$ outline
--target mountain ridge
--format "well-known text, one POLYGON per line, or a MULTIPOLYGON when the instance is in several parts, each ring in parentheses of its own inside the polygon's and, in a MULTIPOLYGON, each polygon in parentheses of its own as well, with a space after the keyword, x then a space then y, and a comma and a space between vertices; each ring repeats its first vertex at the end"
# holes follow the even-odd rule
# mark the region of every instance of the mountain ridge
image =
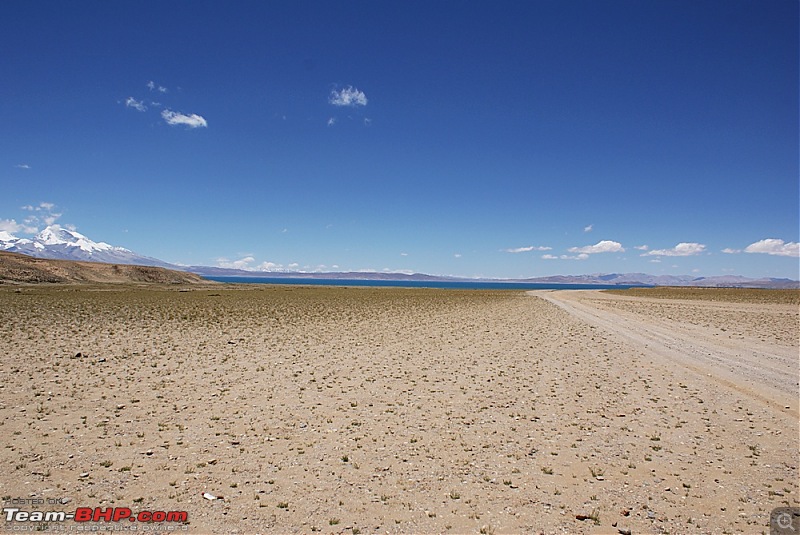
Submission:
POLYGON ((19 285, 48 283, 55 284, 171 284, 214 284, 214 282, 206 280, 195 274, 183 271, 170 270, 162 267, 127 264, 111 264, 97 262, 38 258, 20 253, 0 251, 0 285, 5 284, 19 285))
POLYGON ((51 224, 31 239, 17 237, 5 231, 0 231, 0 251, 21 254, 36 258, 124 265, 151 266, 186 272, 205 277, 236 277, 353 280, 434 281, 461 281, 508 282, 550 284, 569 284, 655 286, 731 287, 788 289, 800 288, 800 282, 784 278, 750 278, 737 275, 702 277, 687 275, 653 275, 645 273, 598 273, 582 275, 555 275, 540 277, 498 279, 494 278, 473 278, 399 272, 348 272, 256 271, 208 266, 181 266, 136 253, 128 249, 94 241, 79 232, 51 224))

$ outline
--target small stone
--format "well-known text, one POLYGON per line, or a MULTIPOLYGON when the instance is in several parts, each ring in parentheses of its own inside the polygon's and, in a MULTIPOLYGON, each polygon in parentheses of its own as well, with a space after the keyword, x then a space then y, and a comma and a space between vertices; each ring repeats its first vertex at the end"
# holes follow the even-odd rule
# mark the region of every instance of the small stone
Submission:
POLYGON ((84 472, 80 474, 79 475, 80 478, 85 478, 89 476, 89 472, 84 472))

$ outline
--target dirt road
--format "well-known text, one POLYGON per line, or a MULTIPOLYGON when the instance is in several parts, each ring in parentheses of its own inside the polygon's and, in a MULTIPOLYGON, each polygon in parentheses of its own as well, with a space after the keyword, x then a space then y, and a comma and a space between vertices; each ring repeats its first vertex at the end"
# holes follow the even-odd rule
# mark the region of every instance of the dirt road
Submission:
POLYGON ((779 409, 797 412, 800 359, 798 352, 798 307, 793 305, 722 302, 679 299, 633 298, 595 291, 533 291, 528 293, 557 305, 577 318, 617 336, 663 364, 677 365, 706 376, 711 380, 768 403, 779 409))

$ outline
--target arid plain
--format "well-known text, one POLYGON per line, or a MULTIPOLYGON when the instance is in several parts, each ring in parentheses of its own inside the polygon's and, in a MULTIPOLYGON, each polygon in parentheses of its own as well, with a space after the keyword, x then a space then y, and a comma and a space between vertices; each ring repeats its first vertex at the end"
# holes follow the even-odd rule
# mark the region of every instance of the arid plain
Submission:
MULTIPOLYGON (((134 511, 187 511, 189 524, 170 527, 202 533, 766 533, 772 508, 798 504, 798 349, 800 296, 797 291, 719 290, 657 290, 617 292, 510 292, 310 287, 226 286, 0 286, 0 493, 4 501, 69 499, 65 505, 35 505, 26 509, 74 511, 76 507, 129 507, 134 511), (224 498, 207 501, 203 491, 224 498)), ((0 531, 19 531, 19 524, 0 523, 0 531)))

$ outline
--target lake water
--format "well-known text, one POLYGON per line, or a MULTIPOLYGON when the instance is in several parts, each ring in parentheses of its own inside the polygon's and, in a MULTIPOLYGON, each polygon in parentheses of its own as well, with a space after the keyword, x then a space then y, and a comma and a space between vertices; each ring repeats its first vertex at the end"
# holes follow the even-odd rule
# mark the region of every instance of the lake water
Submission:
POLYGON ((426 281, 390 280, 338 279, 296 278, 278 277, 210 277, 204 277, 209 280, 228 283, 242 283, 265 284, 339 286, 382 287, 424 288, 449 289, 494 290, 543 290, 566 289, 623 289, 636 287, 631 285, 570 284, 534 283, 501 282, 479 281, 426 281))

